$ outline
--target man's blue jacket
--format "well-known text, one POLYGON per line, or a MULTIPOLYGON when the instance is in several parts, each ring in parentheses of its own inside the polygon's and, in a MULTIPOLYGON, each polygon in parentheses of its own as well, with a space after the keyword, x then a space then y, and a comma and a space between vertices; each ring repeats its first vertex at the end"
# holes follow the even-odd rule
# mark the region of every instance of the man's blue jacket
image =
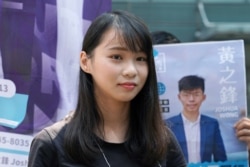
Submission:
MULTIPOLYGON (((227 160, 226 152, 225 149, 219 127, 219 124, 217 120, 213 118, 203 115, 201 115, 200 120, 200 142, 201 140, 200 147, 200 152, 201 162, 208 162, 215 161, 215 162, 219 161, 223 161, 227 160)), ((174 133, 181 147, 186 160, 189 164, 188 159, 187 144, 185 135, 183 122, 181 114, 172 117, 166 120, 165 122, 174 133)))

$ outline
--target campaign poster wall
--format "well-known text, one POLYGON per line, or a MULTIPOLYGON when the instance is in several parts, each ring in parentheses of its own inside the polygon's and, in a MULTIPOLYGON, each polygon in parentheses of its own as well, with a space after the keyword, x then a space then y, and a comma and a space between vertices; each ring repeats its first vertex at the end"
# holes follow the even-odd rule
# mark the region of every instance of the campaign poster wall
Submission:
MULTIPOLYGON (((231 41, 201 42, 157 45, 154 46, 154 54, 156 65, 161 106, 164 119, 168 123, 167 119, 181 114, 183 109, 182 105, 178 98, 178 82, 183 76, 194 75, 204 78, 205 82, 205 92, 206 98, 203 102, 200 109, 200 113, 215 119, 218 121, 220 132, 225 149, 226 159, 216 161, 212 159, 218 155, 212 155, 211 161, 202 161, 203 157, 207 153, 203 150, 210 150, 205 145, 200 143, 205 143, 210 140, 213 135, 205 136, 211 132, 205 130, 200 122, 199 154, 200 162, 188 162, 188 167, 244 167, 248 166, 248 154, 246 144, 238 140, 235 135, 234 125, 241 117, 246 116, 247 107, 246 98, 245 58, 244 49, 244 45, 242 40, 233 40, 231 41)), ((190 131, 178 135, 177 139, 178 141, 186 137, 187 133, 193 133, 190 131)), ((182 119, 179 128, 183 128, 184 124, 182 119)), ((186 141, 186 145, 190 142, 191 141, 186 141)), ((187 148, 188 146, 183 146, 183 148, 187 148)), ((183 151, 188 154, 187 150, 183 151)), ((209 145, 212 149, 213 145, 209 145)), ((210 156, 208 152, 206 156, 210 156)))
POLYGON ((80 53, 84 35, 92 20, 102 13, 111 10, 111 0, 70 0, 66 1, 56 0, 0 0, 0 167, 6 167, 27 166, 27 162, 31 141, 34 135, 43 128, 59 120, 75 108, 78 88, 79 61, 80 53))

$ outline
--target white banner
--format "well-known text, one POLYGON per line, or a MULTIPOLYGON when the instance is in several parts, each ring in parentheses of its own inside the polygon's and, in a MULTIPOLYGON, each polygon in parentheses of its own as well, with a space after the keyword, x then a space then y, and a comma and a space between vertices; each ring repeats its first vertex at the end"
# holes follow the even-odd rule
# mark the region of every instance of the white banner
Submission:
MULTIPOLYGON (((172 44, 154 45, 154 55, 156 63, 159 91, 161 103, 164 118, 168 124, 170 118, 175 117, 175 121, 179 119, 182 121, 177 123, 178 125, 173 128, 176 134, 188 162, 188 147, 191 141, 186 141, 186 137, 193 132, 184 132, 184 124, 182 119, 182 105, 178 97, 179 92, 178 87, 178 81, 185 76, 195 75, 204 78, 205 82, 205 92, 206 98, 203 102, 200 109, 200 114, 207 116, 218 122, 219 126, 217 132, 222 138, 221 147, 224 143, 225 152, 218 153, 212 153, 212 148, 207 148, 205 144, 210 140, 212 136, 216 136, 209 128, 205 128, 205 132, 202 132, 203 128, 203 116, 201 116, 199 128, 202 129, 197 133, 193 133, 200 136, 198 139, 200 143, 197 147, 199 151, 198 153, 193 152, 192 155, 197 155, 199 162, 189 162, 189 167, 236 167, 244 167, 248 166, 248 154, 246 144, 237 140, 235 133, 234 124, 242 117, 246 115, 247 108, 246 99, 245 57, 244 50, 244 45, 242 40, 236 40, 232 41, 203 42, 172 44), (220 161, 220 156, 223 157, 220 161)), ((213 144, 209 147, 215 147, 213 144)), ((190 140, 194 140, 192 136, 190 140)))

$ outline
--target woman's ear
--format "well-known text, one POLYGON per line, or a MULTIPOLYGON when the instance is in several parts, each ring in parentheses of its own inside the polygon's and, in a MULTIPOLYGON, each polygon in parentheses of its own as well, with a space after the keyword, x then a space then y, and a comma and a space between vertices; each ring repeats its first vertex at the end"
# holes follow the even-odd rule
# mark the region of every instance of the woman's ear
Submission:
POLYGON ((84 51, 82 51, 80 55, 80 66, 83 71, 87 73, 89 73, 89 63, 90 59, 88 57, 87 53, 84 51))

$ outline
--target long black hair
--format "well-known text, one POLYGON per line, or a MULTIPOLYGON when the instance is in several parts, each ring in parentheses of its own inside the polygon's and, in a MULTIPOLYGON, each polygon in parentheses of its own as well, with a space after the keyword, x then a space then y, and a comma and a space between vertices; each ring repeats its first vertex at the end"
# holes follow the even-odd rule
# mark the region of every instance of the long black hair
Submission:
MULTIPOLYGON (((147 27, 142 20, 125 11, 115 11, 111 12, 105 13, 95 19, 90 26, 85 36, 82 48, 88 55, 92 56, 92 54, 95 49, 100 43, 104 34, 111 28, 115 30, 127 46, 127 48, 133 52, 143 51, 147 56, 147 60, 149 72, 145 85, 136 97, 131 102, 130 113, 130 121, 128 131, 128 137, 125 143, 127 149, 130 154, 137 159, 145 166, 151 166, 161 160, 166 154, 168 139, 167 131, 162 120, 158 96, 156 75, 151 37, 147 27)), ((67 153, 74 161, 85 164, 89 164, 93 160, 97 151, 96 146, 97 138, 94 132, 97 127, 103 121, 98 108, 95 98, 92 78, 90 74, 86 73, 80 69, 79 91, 77 107, 73 116, 72 120, 68 123, 65 134, 65 149, 67 153)))

